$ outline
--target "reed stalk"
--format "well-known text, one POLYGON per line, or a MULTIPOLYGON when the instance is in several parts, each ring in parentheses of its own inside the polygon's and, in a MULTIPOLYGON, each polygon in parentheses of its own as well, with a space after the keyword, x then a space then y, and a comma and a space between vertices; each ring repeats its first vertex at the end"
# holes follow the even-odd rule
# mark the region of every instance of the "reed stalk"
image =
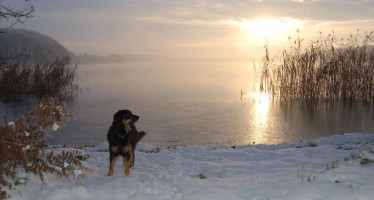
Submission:
POLYGON ((284 101, 295 99, 299 99, 308 101, 327 100, 342 100, 352 102, 361 102, 374 103, 374 62, 373 31, 369 33, 367 31, 363 36, 357 32, 355 36, 352 35, 347 39, 342 38, 338 39, 334 32, 323 39, 320 33, 320 39, 311 42, 307 45, 303 45, 304 41, 299 35, 297 37, 287 49, 283 50, 280 56, 270 58, 268 44, 265 45, 265 55, 262 60, 262 69, 260 85, 261 92, 269 92, 274 97, 284 101))

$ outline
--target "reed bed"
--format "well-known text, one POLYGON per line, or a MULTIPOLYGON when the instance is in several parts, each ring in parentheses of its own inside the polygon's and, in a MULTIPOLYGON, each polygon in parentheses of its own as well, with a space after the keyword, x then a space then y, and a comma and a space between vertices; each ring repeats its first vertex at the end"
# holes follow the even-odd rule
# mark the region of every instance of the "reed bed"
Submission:
POLYGON ((300 36, 298 31, 297 37, 288 48, 282 51, 281 55, 270 57, 268 45, 265 45, 265 55, 262 60, 262 68, 260 86, 260 91, 270 93, 274 98, 278 98, 282 101, 289 100, 298 99, 310 101, 325 100, 342 100, 352 102, 363 102, 374 103, 374 62, 373 31, 369 33, 361 34, 357 31, 356 35, 352 35, 347 38, 338 38, 333 32, 324 38, 321 33, 319 39, 315 41, 310 41, 308 45, 303 45, 304 41, 300 36))
POLYGON ((77 66, 71 66, 69 56, 61 59, 56 59, 50 62, 40 62, 35 64, 23 63, 9 63, 5 62, 0 65, 0 100, 9 101, 15 100, 25 95, 33 95, 39 97, 45 97, 49 96, 54 97, 58 97, 62 99, 66 99, 73 96, 77 93, 78 89, 77 77, 76 70, 77 66))

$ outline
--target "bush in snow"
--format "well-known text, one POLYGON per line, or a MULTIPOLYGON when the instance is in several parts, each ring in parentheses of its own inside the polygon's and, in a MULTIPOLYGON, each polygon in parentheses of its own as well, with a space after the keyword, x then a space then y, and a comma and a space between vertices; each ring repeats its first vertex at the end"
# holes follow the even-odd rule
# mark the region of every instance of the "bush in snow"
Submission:
POLYGON ((66 176, 75 173, 76 168, 83 169, 78 157, 80 152, 63 152, 59 154, 55 154, 46 148, 47 146, 44 142, 45 137, 58 125, 61 125, 65 120, 71 116, 69 109, 60 101, 56 99, 51 98, 49 99, 42 99, 40 103, 29 112, 24 115, 13 122, 8 122, 4 116, 5 123, 4 127, 0 126, 0 150, 1 154, 0 159, 0 200, 7 197, 6 191, 2 188, 6 187, 10 189, 16 185, 24 183, 25 179, 21 179, 17 177, 17 172, 22 172, 34 174, 40 178, 43 183, 43 173, 47 172, 51 173, 55 173, 60 176, 66 176))

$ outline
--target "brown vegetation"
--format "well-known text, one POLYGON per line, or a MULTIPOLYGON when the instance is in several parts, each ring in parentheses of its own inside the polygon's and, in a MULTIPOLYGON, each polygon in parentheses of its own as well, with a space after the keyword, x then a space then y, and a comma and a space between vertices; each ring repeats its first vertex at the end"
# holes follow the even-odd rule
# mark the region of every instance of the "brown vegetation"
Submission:
POLYGON ((4 127, 0 126, 0 150, 1 154, 0 159, 0 199, 4 199, 8 196, 4 187, 9 189, 13 188, 18 182, 17 172, 22 172, 35 174, 43 181, 43 173, 55 173, 60 176, 66 176, 72 173, 75 168, 83 168, 78 158, 79 152, 63 152, 60 154, 54 154, 53 151, 47 149, 47 146, 44 142, 45 137, 52 129, 54 124, 58 124, 61 126, 64 121, 70 116, 70 112, 62 102, 56 99, 43 99, 36 107, 22 117, 12 122, 7 122, 6 117, 4 127))
POLYGON ((71 66, 69 56, 61 59, 56 59, 51 62, 42 62, 34 64, 35 65, 24 63, 22 64, 18 63, 14 64, 8 62, 0 63, 0 99, 7 101, 13 100, 25 95, 33 95, 39 97, 48 97, 46 96, 58 97, 64 99, 75 95, 78 90, 78 86, 76 78, 76 70, 77 66, 71 66))
POLYGON ((355 36, 351 35, 348 39, 342 38, 338 38, 333 32, 323 39, 321 34, 319 40, 310 42, 306 47, 301 44, 305 41, 298 36, 291 46, 287 50, 283 50, 282 55, 270 59, 268 45, 265 46, 266 53, 263 60, 260 89, 271 93, 273 97, 277 97, 281 100, 301 99, 309 101, 322 100, 343 100, 351 102, 363 102, 374 103, 374 62, 373 31, 360 36, 359 31, 355 36))

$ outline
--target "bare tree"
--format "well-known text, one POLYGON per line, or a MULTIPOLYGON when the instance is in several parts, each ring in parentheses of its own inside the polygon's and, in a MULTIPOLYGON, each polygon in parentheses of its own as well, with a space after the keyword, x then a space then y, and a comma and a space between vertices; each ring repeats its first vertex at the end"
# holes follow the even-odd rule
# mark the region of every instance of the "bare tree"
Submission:
MULTIPOLYGON (((34 16, 31 14, 34 12, 34 8, 32 4, 31 5, 31 0, 16 0, 19 1, 24 1, 24 7, 22 4, 21 9, 17 8, 7 5, 6 6, 5 0, 0 0, 0 33, 3 33, 7 31, 12 28, 12 27, 18 23, 23 23, 28 19, 34 16)), ((4 58, 4 57, 0 55, 0 68, 4 66, 8 61, 21 55, 22 53, 9 57, 8 58, 4 58)))
POLYGON ((6 32, 8 30, 18 23, 24 23, 28 18, 33 17, 32 13, 34 12, 34 8, 32 4, 31 5, 31 0, 24 0, 25 2, 25 7, 24 7, 20 9, 5 5, 5 0, 0 0, 0 33, 6 32))

